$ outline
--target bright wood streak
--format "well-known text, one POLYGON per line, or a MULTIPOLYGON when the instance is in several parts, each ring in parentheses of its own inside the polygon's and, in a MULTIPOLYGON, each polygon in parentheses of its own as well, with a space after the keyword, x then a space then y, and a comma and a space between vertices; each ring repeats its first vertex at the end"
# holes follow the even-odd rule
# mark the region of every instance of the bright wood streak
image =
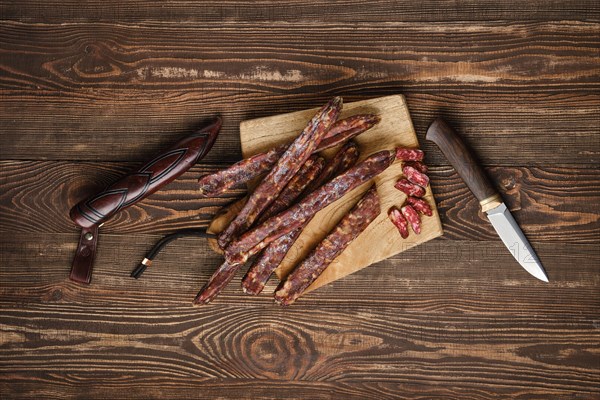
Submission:
MULTIPOLYGON (((441 223, 430 188, 424 198, 431 204, 434 216, 422 218, 422 231, 420 235, 414 234, 403 240, 387 217, 387 211, 392 205, 400 206, 405 202, 406 195, 394 188, 395 181, 402 175, 402 163, 397 160, 394 164, 372 180, 355 189, 339 200, 317 213, 313 219, 306 227, 275 272, 280 279, 288 274, 316 246, 351 208, 372 184, 376 184, 382 212, 332 263, 307 290, 308 292, 334 281, 401 252, 442 235, 441 223)), ((345 103, 340 119, 353 115, 369 113, 379 115, 382 121, 371 129, 355 138, 361 151, 359 161, 376 152, 401 147, 418 148, 419 146, 403 95, 397 95, 351 103, 345 103)), ((240 126, 240 138, 243 156, 248 157, 269 149, 279 144, 293 140, 318 108, 242 122, 240 126)))
POLYGON ((317 399, 600 399, 600 283, 599 279, 600 197, 600 2, 592 0, 538 1, 342 1, 145 1, 5 0, 0 5, 0 399, 188 398, 317 399), (189 302, 222 259, 200 239, 182 239, 169 245, 138 282, 127 276, 161 234, 184 228, 206 226, 218 209, 245 193, 236 189, 215 200, 197 198, 197 177, 240 160, 239 122, 313 107, 338 94, 350 102, 404 93, 421 147, 425 152, 445 235, 319 289, 286 311, 271 304, 272 281, 260 297, 245 296, 238 285, 230 285, 212 306, 192 309, 189 302), (224 117, 224 128, 209 156, 177 181, 107 223, 102 229, 92 286, 82 287, 67 280, 78 233, 67 217, 69 208, 92 190, 102 188, 186 134, 200 119, 218 113, 224 117), (437 115, 446 118, 473 149, 547 268, 551 282, 543 285, 518 267, 480 212, 477 202, 434 144, 425 140, 426 128, 437 115))

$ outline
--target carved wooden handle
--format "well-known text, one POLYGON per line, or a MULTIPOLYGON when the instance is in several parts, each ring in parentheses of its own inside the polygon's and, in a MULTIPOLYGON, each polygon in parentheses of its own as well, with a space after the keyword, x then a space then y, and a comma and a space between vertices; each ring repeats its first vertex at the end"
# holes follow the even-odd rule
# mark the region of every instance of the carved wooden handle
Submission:
POLYGON ((489 180, 473 155, 462 140, 444 120, 437 118, 429 127, 425 138, 435 143, 439 148, 479 201, 484 212, 500 204, 501 200, 496 190, 489 180))
POLYGON ((221 127, 221 119, 216 117, 208 125, 182 140, 165 152, 159 155, 139 169, 127 175, 97 194, 75 205, 70 212, 70 217, 75 223, 83 228, 89 228, 105 221, 119 211, 136 203, 146 197, 185 172, 198 160, 202 158, 211 148, 221 127))

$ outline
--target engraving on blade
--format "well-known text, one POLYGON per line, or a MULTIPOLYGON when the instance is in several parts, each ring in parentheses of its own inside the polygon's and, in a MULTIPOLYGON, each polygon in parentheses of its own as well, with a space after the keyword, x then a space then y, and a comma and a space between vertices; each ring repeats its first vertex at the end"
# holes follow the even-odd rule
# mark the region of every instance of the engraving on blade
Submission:
POLYGON ((548 278, 544 269, 538 257, 504 203, 487 212, 488 218, 505 245, 510 250, 514 257, 525 270, 535 277, 545 282, 548 282, 548 278))

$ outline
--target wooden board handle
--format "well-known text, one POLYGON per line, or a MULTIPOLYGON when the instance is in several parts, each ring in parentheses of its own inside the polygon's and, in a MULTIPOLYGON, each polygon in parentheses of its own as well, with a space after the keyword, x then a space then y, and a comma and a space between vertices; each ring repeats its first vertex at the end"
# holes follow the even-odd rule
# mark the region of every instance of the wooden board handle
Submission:
POLYGON ((463 141, 453 129, 443 119, 439 118, 432 122, 427 131, 426 139, 435 143, 458 173, 478 200, 484 211, 494 208, 502 202, 498 193, 487 177, 472 153, 463 141))

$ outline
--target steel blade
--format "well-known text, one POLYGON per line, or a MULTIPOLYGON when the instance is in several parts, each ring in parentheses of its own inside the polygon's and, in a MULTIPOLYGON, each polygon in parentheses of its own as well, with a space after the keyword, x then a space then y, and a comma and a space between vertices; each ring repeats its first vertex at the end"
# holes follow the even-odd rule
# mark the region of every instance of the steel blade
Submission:
POLYGON ((510 250, 514 257, 525 270, 535 277, 545 282, 548 282, 548 277, 538 257, 525 236, 504 203, 486 213, 488 218, 505 245, 510 250))

